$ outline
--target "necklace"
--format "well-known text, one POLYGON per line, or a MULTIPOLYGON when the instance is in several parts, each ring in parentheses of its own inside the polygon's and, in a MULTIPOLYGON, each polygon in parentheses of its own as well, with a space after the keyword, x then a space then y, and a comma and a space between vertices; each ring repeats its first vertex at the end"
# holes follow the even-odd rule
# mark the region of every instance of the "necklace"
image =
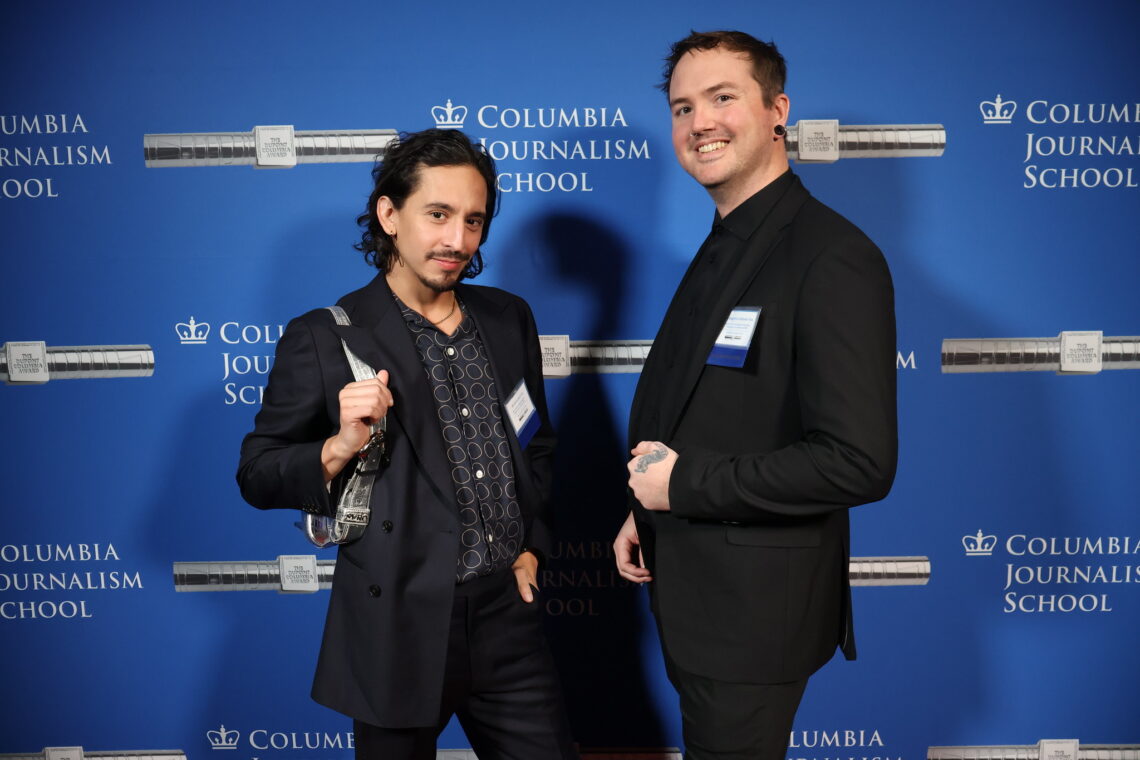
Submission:
POLYGON ((457 300, 453 293, 453 301, 452 306, 448 313, 442 318, 437 321, 428 320, 433 326, 437 326, 443 322, 449 319, 454 313, 456 309, 457 300))

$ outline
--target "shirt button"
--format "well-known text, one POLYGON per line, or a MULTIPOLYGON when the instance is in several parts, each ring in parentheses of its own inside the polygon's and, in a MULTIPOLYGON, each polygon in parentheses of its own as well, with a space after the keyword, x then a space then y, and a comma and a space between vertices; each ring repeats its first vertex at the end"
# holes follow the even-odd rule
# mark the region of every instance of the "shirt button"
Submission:
POLYGON ((449 357, 454 357, 456 354, 455 348, 449 345, 445 350, 445 354, 449 357))
POLYGON ((465 406, 461 406, 459 411, 462 417, 468 417, 470 414, 470 410, 465 406))
POLYGON ((393 527, 393 523, 389 520, 385 520, 381 525, 383 532, 388 533, 392 531, 393 527))
POLYGON ((371 585, 368 589, 368 593, 375 598, 381 596, 381 588, 377 585, 371 585))
POLYGON ((493 542, 493 536, 490 532, 486 534, 486 539, 488 543, 493 542))
POLYGON ((476 469, 474 474, 476 478, 480 479, 484 477, 484 471, 481 469, 476 469))

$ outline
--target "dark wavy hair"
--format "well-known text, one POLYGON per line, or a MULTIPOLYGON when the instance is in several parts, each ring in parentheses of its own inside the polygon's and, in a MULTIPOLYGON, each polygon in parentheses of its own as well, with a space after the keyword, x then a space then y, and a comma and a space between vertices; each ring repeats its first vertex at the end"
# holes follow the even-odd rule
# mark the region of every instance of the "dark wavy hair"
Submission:
POLYGON ((783 93, 786 81, 786 62, 773 42, 765 43, 744 32, 720 30, 708 32, 691 31, 688 36, 672 45, 663 70, 663 81, 657 86, 668 96, 672 76, 676 65, 685 54, 695 50, 705 51, 720 47, 732 52, 746 54, 753 64, 753 77, 760 85, 765 106, 771 107, 776 96, 783 93))
MULTIPOLYGON (((402 208, 407 199, 418 188, 421 167, 454 166, 471 166, 479 172, 487 185, 487 203, 480 245, 486 241, 495 211, 497 199, 496 171, 493 160, 481 147, 472 143, 467 136, 457 130, 431 129, 413 133, 402 133, 388 145, 383 156, 372 169, 374 185, 365 212, 356 219, 363 231, 361 241, 353 247, 363 252, 365 261, 386 273, 390 272, 398 255, 394 241, 383 229, 377 216, 377 201, 386 195, 397 209, 402 208)), ((477 250, 462 273, 460 279, 476 277, 483 269, 481 250, 477 250)))

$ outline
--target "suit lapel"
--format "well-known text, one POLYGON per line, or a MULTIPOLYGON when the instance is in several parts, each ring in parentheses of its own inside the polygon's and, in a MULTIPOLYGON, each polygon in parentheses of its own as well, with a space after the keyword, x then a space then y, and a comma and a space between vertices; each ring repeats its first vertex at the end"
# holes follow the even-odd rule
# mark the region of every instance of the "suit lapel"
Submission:
MULTIPOLYGON (((666 374, 665 358, 660 351, 654 351, 651 347, 636 387, 631 407, 628 435, 629 446, 633 447, 641 440, 666 439, 659 429, 647 429, 647 415, 643 415, 642 411, 651 382, 660 382, 664 379, 657 376, 666 374)), ((665 326, 674 316, 674 310, 678 307, 680 294, 693 272, 701 251, 710 238, 706 237, 705 241, 694 256, 681 279, 667 308, 654 340, 654 345, 659 345, 665 326)))
MULTIPOLYGON (((676 401, 673 407, 662 410, 663 440, 670 440, 674 435, 690 398, 703 371, 715 341, 731 312, 759 274, 796 214, 809 195, 797 177, 746 243, 740 259, 717 298, 710 306, 696 348, 683 360, 678 378, 678 394, 668 396, 676 401)), ((743 304, 747 306, 763 306, 763 304, 743 304)))

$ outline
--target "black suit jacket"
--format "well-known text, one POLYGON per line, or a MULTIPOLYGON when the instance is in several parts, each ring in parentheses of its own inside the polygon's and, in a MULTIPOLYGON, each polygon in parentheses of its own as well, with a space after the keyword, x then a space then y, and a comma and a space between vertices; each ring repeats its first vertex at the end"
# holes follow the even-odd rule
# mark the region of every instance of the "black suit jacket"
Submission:
MULTIPOLYGON (((325 485, 320 462, 321 445, 339 426, 338 391, 353 379, 339 340, 344 339, 353 352, 376 370, 388 369, 395 402, 388 414, 387 438, 391 461, 374 483, 371 519, 363 538, 339 549, 329 608, 313 688, 313 699, 340 712, 373 725, 395 727, 434 725, 438 719, 458 554, 458 509, 434 403, 421 361, 382 273, 367 286, 340 299, 353 325, 337 326, 327 309, 314 310, 290 322, 278 345, 275 361, 254 430, 244 439, 237 478, 244 498, 258 508, 299 508, 329 516, 336 506, 325 485)), ((541 425, 524 452, 504 414, 526 534, 523 545, 544 552, 550 540, 544 510, 548 500, 554 437, 547 415, 537 334, 531 310, 523 300, 499 289, 462 285, 456 289, 484 341, 501 403, 522 378, 540 415, 541 425)), ((334 492, 347 473, 334 479, 334 492)))
MULTIPOLYGON (((884 498, 890 487, 896 467, 896 349, 892 282, 882 253, 859 229, 819 202, 794 178, 767 218, 752 235, 733 275, 704 314, 699 345, 670 371, 656 346, 649 354, 632 407, 629 441, 660 440, 680 452, 668 487, 672 513, 650 513, 632 501, 640 535, 653 577, 653 604, 667 652, 683 670, 731 682, 777 683, 805 678, 830 658, 838 645, 854 658, 848 578, 848 507, 884 498), (743 368, 707 366, 706 358, 733 307, 758 305, 762 310, 743 368), (664 398, 676 400, 670 408, 646 408, 647 389, 664 382, 678 387, 664 398)), ((674 300, 665 320, 683 318, 674 300)))

